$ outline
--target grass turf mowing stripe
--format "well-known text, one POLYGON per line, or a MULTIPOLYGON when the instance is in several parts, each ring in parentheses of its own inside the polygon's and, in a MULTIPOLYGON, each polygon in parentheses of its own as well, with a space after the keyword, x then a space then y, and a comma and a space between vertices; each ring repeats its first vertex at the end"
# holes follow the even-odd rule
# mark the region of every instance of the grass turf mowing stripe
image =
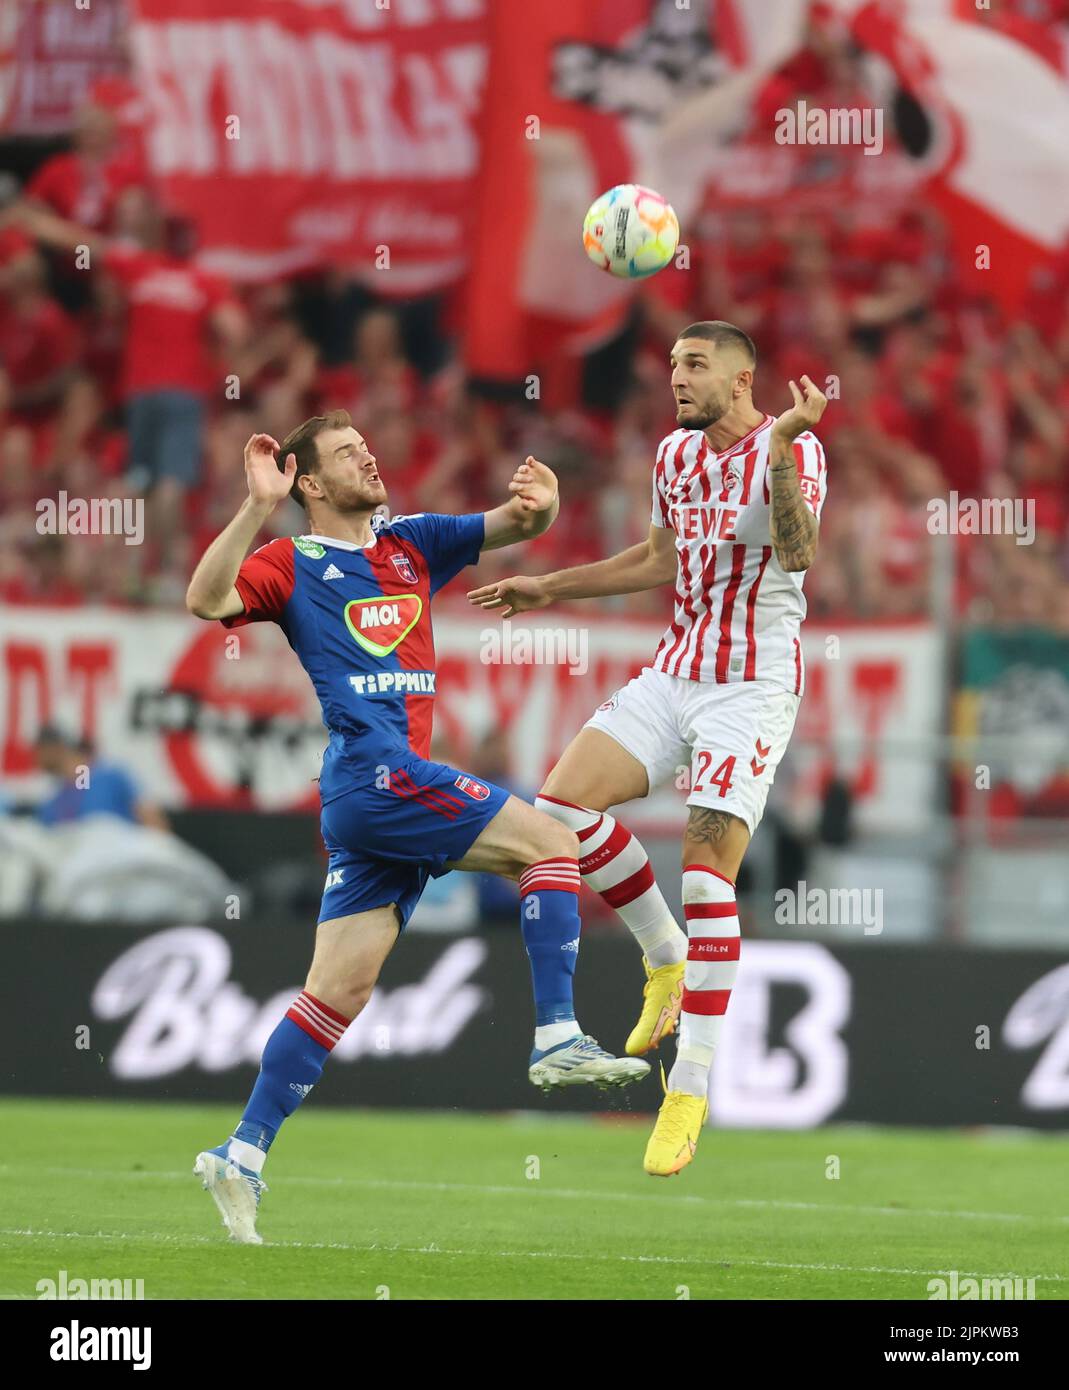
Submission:
MULTIPOLYGON (((704 1206, 813 1212, 821 1214, 870 1215, 940 1219, 954 1218, 1010 1222, 1069 1223, 1069 1216, 963 1210, 939 1210, 901 1206, 881 1207, 855 1204, 799 1202, 776 1199, 712 1198, 695 1194, 665 1195, 574 1189, 495 1185, 342 1177, 312 1177, 292 1175, 281 1180, 284 1186, 337 1187, 438 1192, 462 1192, 492 1195, 536 1196, 537 1201, 547 1198, 567 1200, 686 1204, 704 1206)), ((0 1175, 17 1173, 111 1181, 130 1178, 142 1180, 186 1181, 190 1174, 180 1170, 110 1170, 30 1165, 0 1165, 0 1175)))
MULTIPOLYGON (((264 1247, 247 1247, 253 1249, 337 1250, 369 1253, 431 1255, 466 1258, 590 1260, 597 1262, 618 1262, 728 1268, 735 1264, 750 1267, 824 1273, 835 1272, 924 1277, 956 1273, 962 1278, 1014 1279, 1024 1277, 1018 1272, 997 1273, 942 1269, 921 1270, 825 1263, 782 1262, 729 1256, 714 1260, 701 1257, 615 1254, 580 1254, 550 1250, 528 1251, 449 1249, 432 1244, 420 1247, 376 1243, 366 1244, 339 1242, 306 1242, 282 1240, 264 1242, 264 1247)), ((180 1246, 189 1245, 220 1244, 220 1238, 190 1235, 175 1236, 158 1233, 98 1232, 93 1233, 24 1229, 0 1229, 0 1237, 18 1237, 40 1239, 114 1241, 130 1244, 143 1240, 180 1246)), ((1035 1277, 1053 1283, 1069 1283, 1069 1276, 1041 1275, 1035 1277)))

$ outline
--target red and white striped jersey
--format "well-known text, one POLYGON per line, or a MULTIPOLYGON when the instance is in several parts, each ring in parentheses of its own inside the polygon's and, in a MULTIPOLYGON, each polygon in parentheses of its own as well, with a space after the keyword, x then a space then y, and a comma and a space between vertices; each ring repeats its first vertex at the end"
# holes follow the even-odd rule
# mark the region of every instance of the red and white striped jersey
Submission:
MULTIPOLYGON (((776 560, 771 543, 768 462, 773 416, 767 414, 763 423, 719 455, 712 450, 702 431, 676 430, 659 445, 653 483, 653 525, 675 530, 678 564, 674 619, 659 643, 652 667, 671 675, 706 683, 766 679, 801 695, 804 679, 799 630, 806 613, 802 572, 786 573, 776 560)), ((825 455, 819 440, 808 430, 795 440, 794 449, 803 499, 819 519, 827 490, 825 455)))

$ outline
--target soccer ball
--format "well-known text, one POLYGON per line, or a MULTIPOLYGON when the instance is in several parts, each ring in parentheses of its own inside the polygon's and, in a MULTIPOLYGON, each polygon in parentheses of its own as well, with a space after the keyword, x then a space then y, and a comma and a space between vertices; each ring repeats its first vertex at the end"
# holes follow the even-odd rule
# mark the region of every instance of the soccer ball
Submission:
POLYGON ((614 276, 625 278, 639 278, 651 275, 664 268, 671 260, 679 240, 679 226, 675 212, 662 196, 649 188, 633 184, 616 185, 596 199, 586 214, 583 226, 583 244, 588 256, 594 263, 614 276))

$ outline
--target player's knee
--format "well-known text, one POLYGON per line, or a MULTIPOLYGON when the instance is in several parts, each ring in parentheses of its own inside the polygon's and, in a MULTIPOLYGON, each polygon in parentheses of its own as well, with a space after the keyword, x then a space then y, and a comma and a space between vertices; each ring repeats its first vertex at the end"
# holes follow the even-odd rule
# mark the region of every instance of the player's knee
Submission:
POLYGON ((711 845, 707 842, 685 836, 682 847, 682 868, 692 865, 701 865, 715 870, 721 873, 725 872, 724 864, 730 862, 735 856, 735 849, 711 845))
POLYGON ((374 988, 374 982, 368 982, 361 980, 356 980, 351 982, 347 982, 341 989, 342 1002, 334 1007, 349 1020, 355 1019, 362 1011, 369 1001, 374 988))
POLYGON ((559 789, 563 784, 564 779, 561 777, 556 768, 553 768, 549 773, 539 793, 539 799, 546 796, 553 796, 565 799, 559 789))
POLYGON ((692 805, 682 843, 682 868, 697 864, 709 868, 735 881, 751 836, 746 822, 732 813, 692 805))
POLYGON ((361 1012, 370 998, 376 983, 376 977, 360 968, 343 973, 317 974, 314 970, 309 976, 305 988, 316 999, 351 1020, 361 1012))
POLYGON ((355 982, 347 990, 347 1006, 339 1011, 352 1020, 361 1012, 367 1004, 373 991, 374 983, 355 982))
POLYGON ((551 858, 565 858, 578 859, 580 851, 578 838, 574 832, 545 814, 539 814, 537 827, 532 835, 529 848, 529 857, 524 867, 551 858))

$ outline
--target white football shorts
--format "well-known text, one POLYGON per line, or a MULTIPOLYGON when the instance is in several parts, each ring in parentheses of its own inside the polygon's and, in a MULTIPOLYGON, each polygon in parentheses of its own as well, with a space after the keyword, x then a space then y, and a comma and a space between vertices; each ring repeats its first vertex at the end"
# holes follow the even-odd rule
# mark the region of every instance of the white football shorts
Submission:
POLYGON ((752 835, 761 819, 775 772, 790 740, 801 698, 773 682, 757 680, 720 683, 688 681, 648 667, 599 707, 585 726, 606 733, 646 767, 651 791, 670 777, 689 790, 686 805, 722 810, 744 821, 752 835))

